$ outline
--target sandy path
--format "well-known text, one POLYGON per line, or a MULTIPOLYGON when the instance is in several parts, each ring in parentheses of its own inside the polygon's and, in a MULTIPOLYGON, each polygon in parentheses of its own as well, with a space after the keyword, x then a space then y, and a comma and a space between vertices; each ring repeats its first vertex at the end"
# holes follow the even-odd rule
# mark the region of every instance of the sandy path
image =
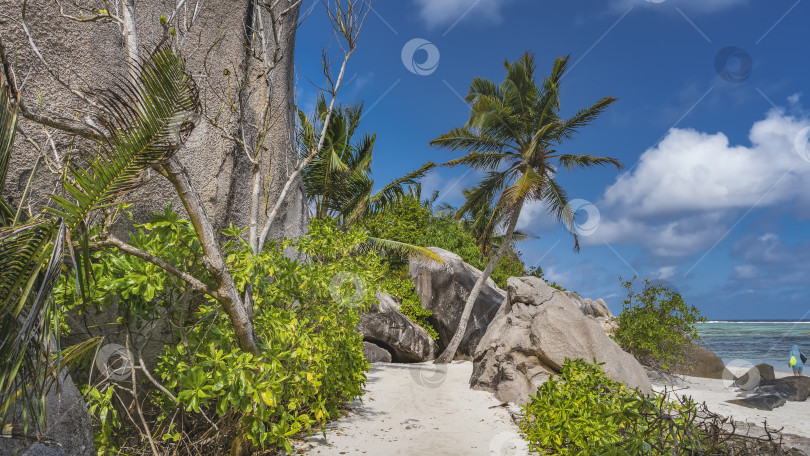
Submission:
POLYGON ((330 424, 325 439, 322 434, 314 436, 298 447, 299 452, 308 455, 428 455, 455 456, 524 454, 525 443, 519 436, 517 427, 504 407, 490 393, 468 389, 473 363, 457 361, 447 366, 435 366, 431 364, 396 364, 380 363, 373 365, 369 373, 363 402, 351 403, 351 414, 330 424))

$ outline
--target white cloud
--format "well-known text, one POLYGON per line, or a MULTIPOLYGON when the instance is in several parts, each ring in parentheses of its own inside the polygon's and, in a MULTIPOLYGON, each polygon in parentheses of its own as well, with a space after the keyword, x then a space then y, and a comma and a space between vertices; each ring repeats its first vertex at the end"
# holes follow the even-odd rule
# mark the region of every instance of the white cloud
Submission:
POLYGON ((529 233, 535 233, 539 231, 555 227, 558 223, 549 214, 543 202, 537 200, 533 200, 524 204, 521 211, 520 217, 517 224, 517 229, 529 233))
POLYGON ((712 13, 722 11, 734 7, 748 4, 750 0, 611 0, 611 9, 617 11, 625 11, 631 7, 664 8, 668 6, 670 10, 674 6, 688 10, 701 13, 712 13))
POLYGON ((810 119, 787 116, 773 109, 764 119, 755 123, 749 133, 750 146, 732 145, 724 133, 709 134, 689 129, 672 129, 659 145, 643 153, 637 166, 610 186, 597 204, 601 212, 602 220, 594 235, 583 239, 584 243, 640 243, 658 256, 684 256, 709 248, 724 235, 743 211, 755 207, 780 207, 800 211, 810 200, 806 190, 810 184, 810 161, 805 160, 796 149, 796 141, 802 131, 810 125, 810 119))
POLYGON ((415 0, 420 10, 420 16, 427 24, 431 28, 443 25, 451 25, 463 18, 473 17, 486 19, 492 21, 498 22, 502 19, 501 12, 502 8, 506 2, 505 0, 415 0))

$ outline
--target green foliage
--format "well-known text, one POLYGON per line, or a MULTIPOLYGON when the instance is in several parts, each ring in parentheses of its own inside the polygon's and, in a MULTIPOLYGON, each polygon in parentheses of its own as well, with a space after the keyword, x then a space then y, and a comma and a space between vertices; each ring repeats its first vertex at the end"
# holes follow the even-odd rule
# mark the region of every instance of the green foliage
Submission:
MULTIPOLYGON (((114 209, 120 196, 132 190, 143 181, 141 172, 165 159, 177 149, 180 131, 199 109, 196 87, 185 69, 184 61, 168 47, 160 46, 133 69, 138 73, 135 80, 124 79, 112 80, 113 89, 94 93, 99 111, 92 114, 102 128, 94 151, 83 151, 71 157, 59 192, 51 197, 43 212, 25 221, 21 211, 29 188, 24 191, 16 213, 12 211, 4 198, 0 196, 0 344, 0 426, 13 406, 44 423, 42 408, 47 387, 45 383, 64 367, 61 363, 49 364, 52 344, 58 346, 59 340, 52 338, 58 327, 61 309, 50 297, 56 279, 66 270, 62 266, 65 257, 69 256, 74 280, 85 300, 92 281, 89 236, 95 227, 91 222, 101 210, 114 209)), ((0 76, 0 194, 3 190, 13 144, 18 100, 12 100, 7 83, 0 76)), ((36 166, 32 171, 28 186, 35 175, 36 166)))
MULTIPOLYGON (((153 393, 147 406, 157 416, 150 426, 157 443, 180 451, 197 426, 210 427, 204 417, 215 417, 220 424, 229 423, 256 448, 292 450, 290 438, 338 416, 341 405, 361 395, 368 365, 363 356, 362 336, 355 330, 360 311, 372 304, 386 269, 375 253, 361 251, 367 235, 360 228, 340 232, 331 220, 314 220, 306 237, 269 245, 261 254, 255 256, 236 228, 223 229, 228 264, 240 291, 251 285, 254 298, 254 327, 261 344, 261 357, 239 350, 231 323, 220 305, 209 298, 192 294, 185 283, 135 257, 100 251, 93 253, 93 272, 98 287, 91 290, 100 310, 113 303, 105 297, 117 294, 119 308, 125 309, 121 323, 170 318, 180 343, 166 347, 153 374, 178 402, 163 393, 153 393), (308 259, 300 262, 284 254, 295 250, 308 259)), ((177 217, 169 206, 163 214, 153 214, 153 220, 131 235, 131 243, 148 252, 160 256, 208 281, 213 280, 198 271, 201 249, 190 223, 177 217)), ((106 398, 114 388, 113 384, 97 389, 87 389, 99 427, 97 441, 107 448, 128 431, 107 410, 106 398)), ((70 284, 63 280, 58 289, 69 306, 81 305, 70 284)), ((225 433, 218 438, 235 438, 225 433)))
MULTIPOLYGON (((373 192, 374 182, 371 169, 376 134, 366 134, 359 140, 354 140, 363 113, 363 103, 346 107, 338 106, 332 111, 322 147, 302 173, 306 194, 315 211, 315 217, 334 217, 343 225, 349 225, 371 213, 377 213, 395 203, 404 193, 404 186, 413 184, 436 165, 429 163, 410 173, 389 183, 377 192, 373 192)), ((324 97, 320 95, 317 100, 316 111, 312 119, 299 110, 300 137, 299 154, 302 160, 307 159, 313 151, 317 150, 328 111, 328 106, 324 97)))
POLYGON ((634 280, 622 281, 622 285, 629 292, 623 303, 623 310, 617 318, 618 324, 613 336, 616 341, 622 348, 635 356, 645 365, 666 370, 672 362, 682 362, 685 348, 694 340, 700 340, 694 323, 706 321, 695 306, 689 306, 680 294, 665 286, 652 284, 645 278, 643 290, 639 293, 632 290, 634 280))
MULTIPOLYGON (((464 261, 481 270, 485 269, 486 261, 474 237, 458 222, 453 220, 446 214, 435 214, 415 197, 409 195, 402 198, 385 212, 367 217, 360 224, 373 236, 421 246, 436 247, 452 252, 460 256, 464 261)), ((498 286, 505 287, 508 277, 523 275, 525 267, 516 253, 513 251, 502 259, 491 276, 498 286)), ((400 255, 388 256, 392 271, 407 269, 407 257, 400 255)))
POLYGON ((108 385, 102 392, 94 387, 87 385, 82 385, 81 390, 88 405, 88 409, 91 416, 96 422, 96 431, 94 435, 94 444, 98 454, 111 454, 120 443, 121 439, 117 438, 115 432, 121 425, 116 408, 113 405, 113 394, 115 389, 115 385, 108 385))
POLYGON ((381 286, 382 290, 389 294, 401 303, 399 311, 406 316, 428 332, 428 333, 434 340, 438 340, 438 334, 428 319, 433 313, 422 306, 420 298, 416 292, 413 282, 408 275, 407 269, 401 267, 394 270, 389 269, 381 286))
POLYGON ((675 455, 708 454, 702 431, 697 420, 697 407, 691 400, 669 401, 665 395, 645 396, 636 389, 629 389, 624 384, 611 380, 598 365, 579 360, 567 359, 563 365, 559 377, 552 376, 538 388, 537 393, 523 409, 525 416, 520 428, 526 435, 531 450, 564 455, 648 455, 671 454, 675 455))

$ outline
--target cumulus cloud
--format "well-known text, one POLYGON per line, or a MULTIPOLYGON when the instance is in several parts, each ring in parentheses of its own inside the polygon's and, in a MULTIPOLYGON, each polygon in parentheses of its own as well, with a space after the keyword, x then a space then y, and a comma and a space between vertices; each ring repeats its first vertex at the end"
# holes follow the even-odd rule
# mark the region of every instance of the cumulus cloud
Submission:
POLYGON ((506 2, 505 0, 416 0, 416 3, 420 10, 420 16, 430 28, 442 25, 451 25, 463 18, 469 17, 484 18, 491 21, 500 21, 502 17, 501 12, 502 8, 506 2))
POLYGON ((659 145, 644 152, 635 168, 618 178, 614 184, 607 188, 598 204, 602 219, 594 235, 583 239, 585 243, 640 243, 657 256, 686 256, 709 248, 722 237, 744 211, 754 208, 776 207, 796 211, 805 210, 810 199, 806 191, 810 182, 810 164, 803 149, 807 147, 803 134, 810 126, 810 120, 787 115, 773 109, 764 119, 755 123, 749 133, 750 145, 732 145, 724 133, 705 133, 690 129, 672 129, 659 145))
POLYGON ((650 8, 670 6, 675 6, 683 9, 701 13, 712 13, 726 10, 734 7, 748 4, 750 0, 646 0, 611 0, 610 6, 612 10, 619 11, 625 11, 631 7, 645 7, 650 8))

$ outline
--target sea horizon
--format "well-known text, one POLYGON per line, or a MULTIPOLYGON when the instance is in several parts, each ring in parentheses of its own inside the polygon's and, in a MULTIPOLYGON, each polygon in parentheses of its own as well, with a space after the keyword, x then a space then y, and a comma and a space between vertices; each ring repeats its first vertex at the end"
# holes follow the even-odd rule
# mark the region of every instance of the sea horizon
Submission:
POLYGON ((699 344, 714 352, 727 364, 738 366, 766 363, 771 365, 782 374, 792 371, 788 365, 789 351, 793 345, 798 345, 803 352, 810 354, 810 320, 771 319, 741 320, 711 320, 695 325, 701 339, 699 344))

